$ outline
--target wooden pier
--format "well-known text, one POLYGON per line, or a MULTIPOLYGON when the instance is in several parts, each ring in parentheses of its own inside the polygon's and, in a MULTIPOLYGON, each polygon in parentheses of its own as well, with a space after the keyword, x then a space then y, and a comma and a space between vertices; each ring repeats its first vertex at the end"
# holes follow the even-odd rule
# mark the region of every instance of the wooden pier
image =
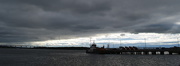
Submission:
POLYGON ((180 47, 176 47, 166 48, 148 48, 140 49, 133 47, 135 48, 130 47, 126 47, 122 48, 123 47, 119 48, 114 48, 104 49, 100 48, 93 50, 95 51, 90 53, 106 54, 120 54, 124 55, 122 54, 136 55, 166 55, 164 54, 168 55, 171 55, 176 54, 180 55, 180 47))

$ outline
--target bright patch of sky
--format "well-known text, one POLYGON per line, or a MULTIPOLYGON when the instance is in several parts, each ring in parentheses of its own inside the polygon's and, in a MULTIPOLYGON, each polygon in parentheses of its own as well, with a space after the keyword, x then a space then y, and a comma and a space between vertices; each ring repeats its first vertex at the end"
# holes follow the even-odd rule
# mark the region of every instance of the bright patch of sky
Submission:
POLYGON ((180 25, 180 22, 176 22, 176 25, 180 25))
POLYGON ((73 39, 69 39, 65 40, 67 39, 52 40, 37 42, 32 42, 32 45, 36 46, 40 46, 57 47, 90 47, 88 46, 94 42, 96 43, 98 47, 100 47, 104 45, 106 48, 109 43, 110 47, 128 46, 133 46, 144 47, 146 43, 147 48, 149 45, 149 47, 156 46, 170 46, 168 47, 178 46, 180 39, 180 34, 167 34, 151 33, 141 33, 137 34, 127 33, 109 33, 107 34, 97 34, 96 36, 86 37, 82 37, 73 39))

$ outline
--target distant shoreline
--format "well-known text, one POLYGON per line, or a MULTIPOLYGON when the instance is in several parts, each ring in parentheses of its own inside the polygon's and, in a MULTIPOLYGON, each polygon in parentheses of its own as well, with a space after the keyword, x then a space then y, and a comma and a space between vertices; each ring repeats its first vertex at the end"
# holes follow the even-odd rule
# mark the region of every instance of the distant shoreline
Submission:
POLYGON ((22 47, 8 46, 0 46, 0 48, 6 48, 19 49, 52 49, 65 50, 86 50, 90 48, 86 47, 22 47))

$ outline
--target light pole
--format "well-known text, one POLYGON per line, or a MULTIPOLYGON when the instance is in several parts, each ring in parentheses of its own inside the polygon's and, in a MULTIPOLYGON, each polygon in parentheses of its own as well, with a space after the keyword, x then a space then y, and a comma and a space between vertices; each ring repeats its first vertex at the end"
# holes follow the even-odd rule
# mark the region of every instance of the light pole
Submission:
POLYGON ((179 44, 179 38, 177 38, 178 47, 180 47, 179 44))
POLYGON ((120 39, 119 43, 120 41, 120 46, 122 46, 121 37, 126 35, 124 34, 120 34, 120 39))
MULTIPOLYGON (((106 44, 107 42, 107 48, 109 48, 109 44, 108 41, 105 41, 106 44)), ((105 38, 109 40, 108 37, 108 35, 105 35, 105 38)))
POLYGON ((146 38, 144 38, 145 42, 145 50, 146 48, 146 38))
POLYGON ((89 45, 91 46, 91 36, 90 39, 89 45))
POLYGON ((120 34, 119 43, 119 47, 121 47, 121 36, 120 34))

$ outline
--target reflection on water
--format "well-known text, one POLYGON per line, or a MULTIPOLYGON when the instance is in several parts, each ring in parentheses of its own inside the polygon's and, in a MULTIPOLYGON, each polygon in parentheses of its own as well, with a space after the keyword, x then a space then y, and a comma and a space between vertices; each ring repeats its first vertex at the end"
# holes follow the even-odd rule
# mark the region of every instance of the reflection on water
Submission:
POLYGON ((0 66, 178 66, 180 63, 180 55, 116 55, 112 54, 106 55, 90 54, 86 54, 84 50, 56 50, 38 49, 0 49, 0 66))

